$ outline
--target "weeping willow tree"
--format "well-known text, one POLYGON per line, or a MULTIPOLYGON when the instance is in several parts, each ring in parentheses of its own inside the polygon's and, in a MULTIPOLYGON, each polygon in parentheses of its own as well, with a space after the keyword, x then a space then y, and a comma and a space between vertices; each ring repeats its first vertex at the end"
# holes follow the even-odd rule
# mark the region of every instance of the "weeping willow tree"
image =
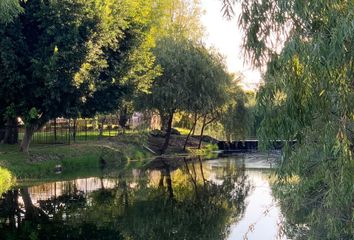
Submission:
POLYGON ((15 17, 20 13, 23 11, 23 10, 19 3, 19 0, 1 0, 0 3, 0 23, 7 23, 12 21, 14 17, 15 17))
POLYGON ((244 46, 245 54, 252 63, 258 66, 267 65, 267 70, 264 77, 264 84, 259 91, 258 98, 259 113, 263 117, 258 136, 267 141, 274 139, 297 140, 296 146, 285 148, 279 171, 279 188, 283 198, 283 206, 287 213, 289 222, 298 226, 305 226, 302 231, 307 228, 306 235, 294 233, 294 238, 317 239, 353 239, 354 179, 353 143, 354 115, 354 1, 340 0, 316 0, 312 1, 294 0, 282 0, 262 1, 254 0, 237 2, 225 0, 223 9, 226 16, 231 16, 236 3, 241 5, 239 24, 245 31, 244 46))

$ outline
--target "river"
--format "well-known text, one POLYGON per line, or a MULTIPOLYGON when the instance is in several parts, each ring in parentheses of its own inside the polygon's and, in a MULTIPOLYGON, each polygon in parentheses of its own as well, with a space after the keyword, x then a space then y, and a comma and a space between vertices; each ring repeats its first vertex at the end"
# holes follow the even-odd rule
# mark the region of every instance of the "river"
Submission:
POLYGON ((192 158, 184 157, 172 159, 159 158, 140 169, 127 168, 123 171, 103 171, 101 175, 87 178, 80 178, 63 181, 50 181, 37 183, 29 182, 22 182, 2 196, 0 200, 0 239, 7 239, 160 239, 261 240, 288 239, 283 230, 284 219, 277 201, 272 193, 270 177, 278 155, 269 155, 255 153, 220 157, 206 161, 201 157, 192 158))

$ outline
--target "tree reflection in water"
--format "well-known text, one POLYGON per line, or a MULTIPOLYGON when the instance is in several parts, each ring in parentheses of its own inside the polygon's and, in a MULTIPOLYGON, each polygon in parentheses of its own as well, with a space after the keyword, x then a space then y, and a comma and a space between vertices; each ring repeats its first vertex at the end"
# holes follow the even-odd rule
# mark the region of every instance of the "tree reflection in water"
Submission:
POLYGON ((56 189, 54 196, 48 199, 38 201, 38 204, 33 204, 31 197, 27 188, 7 192, 0 201, 0 234, 7 239, 135 239, 225 239, 228 233, 230 225, 242 217, 245 207, 245 200, 250 187, 244 171, 244 167, 230 164, 216 167, 216 169, 206 169, 201 158, 164 159, 160 158, 143 170, 136 170, 134 179, 128 173, 119 175, 114 179, 115 184, 113 188, 105 188, 103 179, 101 177, 99 188, 91 192, 87 193, 77 190, 75 184, 68 182, 64 192, 60 196, 56 196, 56 189))

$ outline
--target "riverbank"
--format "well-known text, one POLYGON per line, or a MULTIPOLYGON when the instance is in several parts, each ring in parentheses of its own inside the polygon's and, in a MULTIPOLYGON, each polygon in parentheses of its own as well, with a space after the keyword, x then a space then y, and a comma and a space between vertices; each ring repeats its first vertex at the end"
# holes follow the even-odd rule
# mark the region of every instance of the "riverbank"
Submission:
MULTIPOLYGON (((152 159, 157 156, 152 149, 156 149, 159 144, 164 140, 160 137, 154 137, 148 134, 143 134, 137 133, 135 134, 121 135, 116 137, 106 138, 101 140, 73 143, 71 145, 55 144, 41 144, 31 145, 29 153, 25 153, 19 152, 17 145, 0 145, 0 166, 10 171, 12 175, 21 180, 48 178, 56 179, 67 178, 78 176, 88 176, 98 174, 104 169, 109 169, 113 171, 128 167, 138 167, 144 165, 152 159)), ((216 148, 210 144, 205 144, 201 150, 196 150, 189 148, 183 152, 184 135, 176 135, 171 138, 171 145, 165 156, 170 156, 183 153, 192 154, 205 154, 216 148)), ((188 147, 195 147, 198 139, 192 139, 188 147)))

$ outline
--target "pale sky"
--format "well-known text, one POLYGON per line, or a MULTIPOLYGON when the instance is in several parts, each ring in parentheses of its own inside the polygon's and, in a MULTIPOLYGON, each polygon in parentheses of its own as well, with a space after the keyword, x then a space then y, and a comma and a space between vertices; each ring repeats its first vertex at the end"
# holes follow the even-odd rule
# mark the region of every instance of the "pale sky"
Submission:
POLYGON ((212 46, 218 50, 221 54, 225 56, 228 69, 231 72, 239 72, 243 74, 244 78, 241 84, 244 89, 256 89, 261 79, 260 71, 256 69, 252 69, 252 66, 244 62, 244 58, 241 45, 242 41, 242 33, 237 23, 238 16, 240 8, 235 6, 234 10, 236 15, 232 20, 225 19, 221 11, 222 5, 222 0, 201 0, 201 6, 205 12, 201 19, 206 31, 206 35, 205 42, 207 46, 212 46))

